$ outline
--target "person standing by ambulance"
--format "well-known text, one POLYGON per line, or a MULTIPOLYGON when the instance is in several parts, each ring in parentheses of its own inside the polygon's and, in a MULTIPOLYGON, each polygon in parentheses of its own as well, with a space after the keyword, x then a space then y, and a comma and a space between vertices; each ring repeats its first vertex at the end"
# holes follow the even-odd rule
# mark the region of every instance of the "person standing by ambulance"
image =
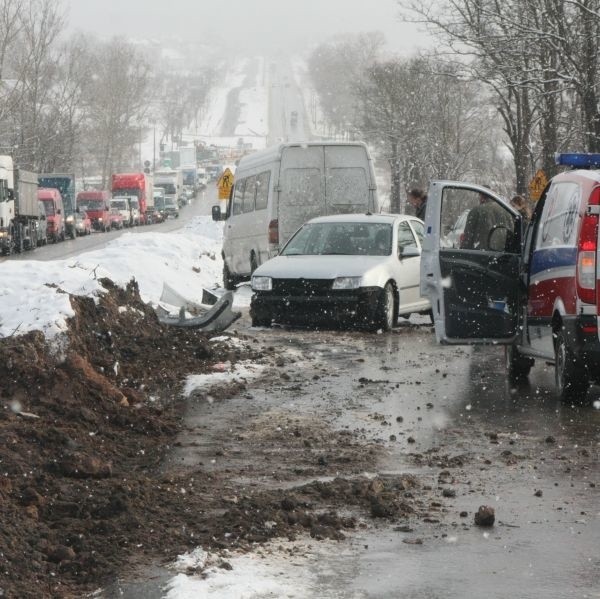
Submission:
POLYGON ((407 198, 408 202, 412 205, 415 210, 415 215, 420 219, 424 221, 426 212, 427 199, 427 195, 422 189, 414 188, 408 192, 407 198))

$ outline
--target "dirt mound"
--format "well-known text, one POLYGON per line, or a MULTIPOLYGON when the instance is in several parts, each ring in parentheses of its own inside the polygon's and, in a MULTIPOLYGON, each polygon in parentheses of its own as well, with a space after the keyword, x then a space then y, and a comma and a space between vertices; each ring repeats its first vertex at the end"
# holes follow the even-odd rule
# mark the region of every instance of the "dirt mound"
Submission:
POLYGON ((152 474, 179 428, 183 406, 178 400, 184 375, 208 371, 214 362, 226 359, 235 362, 244 353, 220 343, 209 343, 206 336, 194 330, 165 327, 159 323, 152 309, 141 301, 135 282, 122 289, 104 279, 105 295, 99 299, 71 297, 76 316, 70 321, 67 338, 48 344, 42 334, 36 332, 0 341, 0 464, 0 522, 3 530, 0 536, 0 595, 7 597, 69 596, 121 568, 131 548, 160 542, 159 534, 171 534, 183 522, 173 514, 184 511, 182 485, 155 479, 152 474))

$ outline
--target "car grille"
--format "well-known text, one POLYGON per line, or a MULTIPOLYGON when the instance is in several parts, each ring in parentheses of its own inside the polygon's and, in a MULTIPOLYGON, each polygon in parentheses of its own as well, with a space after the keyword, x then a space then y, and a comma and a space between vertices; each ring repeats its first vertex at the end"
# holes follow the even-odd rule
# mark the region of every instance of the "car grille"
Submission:
POLYGON ((333 279, 304 279, 273 279, 272 286, 273 293, 278 295, 301 296, 320 296, 327 295, 331 290, 333 279))

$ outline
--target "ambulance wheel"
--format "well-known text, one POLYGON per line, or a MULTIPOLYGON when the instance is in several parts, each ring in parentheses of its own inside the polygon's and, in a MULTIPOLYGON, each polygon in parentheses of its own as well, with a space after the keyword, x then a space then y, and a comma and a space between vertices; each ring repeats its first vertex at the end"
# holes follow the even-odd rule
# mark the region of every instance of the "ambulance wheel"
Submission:
POLYGON ((505 346, 505 362, 507 374, 510 381, 513 382, 519 381, 525 379, 529 374, 531 369, 534 364, 534 359, 523 355, 519 352, 515 345, 505 346))
POLYGON ((564 328, 556 333, 554 346, 555 352, 555 380, 558 396, 562 401, 570 403, 582 403, 586 398, 589 385, 589 376, 586 368, 582 361, 574 355, 571 349, 568 345, 564 328))

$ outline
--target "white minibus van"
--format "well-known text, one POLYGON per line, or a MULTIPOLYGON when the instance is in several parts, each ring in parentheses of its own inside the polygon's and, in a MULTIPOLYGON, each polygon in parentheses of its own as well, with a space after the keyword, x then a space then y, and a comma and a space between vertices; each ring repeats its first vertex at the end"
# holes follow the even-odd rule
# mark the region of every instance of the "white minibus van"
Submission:
POLYGON ((213 206, 213 220, 225 220, 223 247, 224 270, 223 276, 225 289, 233 289, 238 282, 249 279, 251 274, 260 264, 275 256, 296 230, 308 220, 317 216, 333 214, 379 212, 372 158, 363 142, 295 142, 286 143, 251 154, 241 159, 235 173, 235 179, 225 215, 219 206, 213 206))

